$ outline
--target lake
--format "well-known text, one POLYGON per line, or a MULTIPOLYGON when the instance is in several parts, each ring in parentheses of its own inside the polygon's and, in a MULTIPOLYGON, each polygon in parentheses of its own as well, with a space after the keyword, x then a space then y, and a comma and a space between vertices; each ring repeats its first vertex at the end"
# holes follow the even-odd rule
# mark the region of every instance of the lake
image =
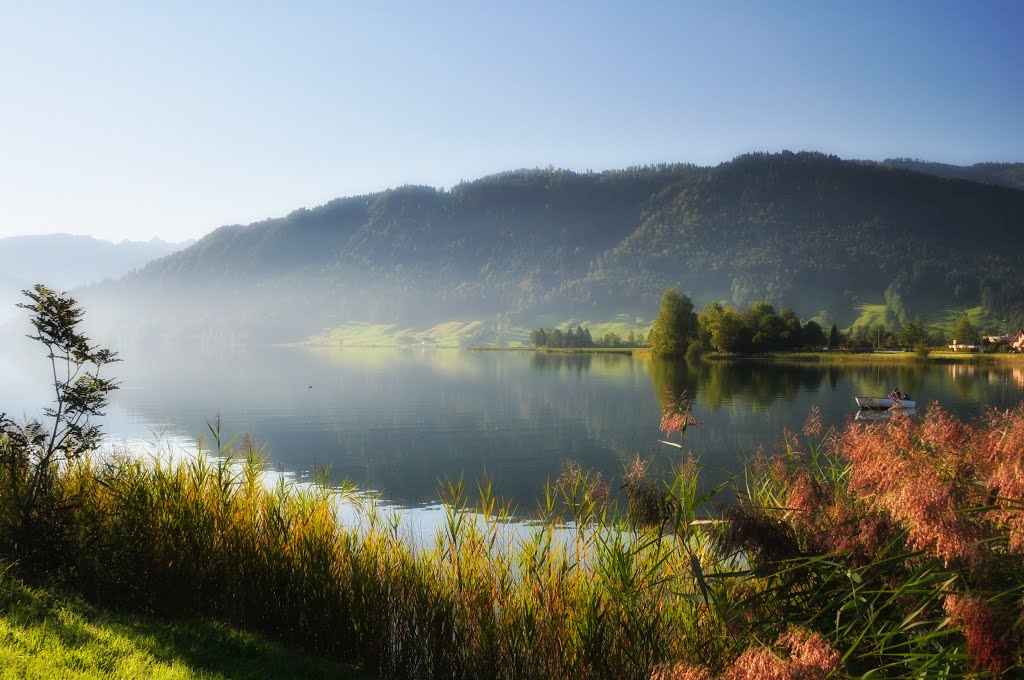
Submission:
MULTIPOLYGON (((654 459, 655 467, 666 471, 681 453, 658 442, 661 401, 667 390, 688 392, 701 425, 686 432, 685 448, 709 468, 709 479, 723 479, 742 470, 742 463, 762 445, 770 450, 787 426, 798 432, 813 405, 819 407, 827 424, 842 425, 855 416, 855 395, 887 394, 895 385, 924 404, 935 401, 961 417, 981 415, 988 407, 1011 408, 1024 399, 1024 368, 939 364, 898 366, 788 366, 750 361, 691 365, 614 355, 452 350, 251 348, 197 352, 122 350, 123 362, 111 367, 122 382, 104 420, 104 429, 113 439, 134 445, 156 433, 187 449, 219 414, 225 434, 248 433, 265 445, 273 468, 301 475, 329 465, 332 481, 348 480, 380 492, 385 499, 408 508, 436 503, 440 480, 463 478, 471 488, 486 475, 497 493, 526 513, 534 508, 546 482, 557 478, 564 458, 617 479, 624 465, 637 455, 654 459)), ((6 352, 0 362, 0 411, 35 416, 48 398, 46 364, 41 352, 29 345, 26 357, 6 352)))

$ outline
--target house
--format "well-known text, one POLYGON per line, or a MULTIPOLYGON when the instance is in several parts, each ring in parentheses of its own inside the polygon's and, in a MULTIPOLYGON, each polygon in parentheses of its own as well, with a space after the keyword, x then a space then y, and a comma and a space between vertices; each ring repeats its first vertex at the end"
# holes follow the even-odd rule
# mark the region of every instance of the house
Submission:
POLYGON ((955 338, 952 343, 948 345, 948 348, 952 349, 954 352, 962 350, 977 351, 977 345, 973 344, 967 344, 959 343, 955 338))
POLYGON ((1018 330, 1009 344, 1012 351, 1020 352, 1024 347, 1024 330, 1018 330))

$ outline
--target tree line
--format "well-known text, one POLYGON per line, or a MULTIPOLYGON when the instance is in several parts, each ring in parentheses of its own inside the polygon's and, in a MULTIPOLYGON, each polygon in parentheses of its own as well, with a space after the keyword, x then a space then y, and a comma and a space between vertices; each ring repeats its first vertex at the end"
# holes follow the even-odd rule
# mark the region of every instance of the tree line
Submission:
POLYGON ((917 318, 891 328, 882 323, 854 326, 847 332, 840 331, 834 323, 827 332, 814 320, 802 321, 791 307, 776 310, 769 302, 753 302, 744 310, 717 302, 710 303, 698 314, 690 298, 673 288, 663 294, 657 318, 648 334, 632 332, 624 338, 610 331, 595 341, 589 328, 569 326, 566 330, 539 328, 530 333, 532 347, 565 348, 630 348, 650 346, 654 354, 661 356, 701 355, 708 352, 734 353, 741 354, 808 349, 873 347, 893 349, 942 346, 955 339, 962 344, 976 344, 980 333, 967 315, 962 315, 955 323, 951 334, 928 328, 917 318))
POLYGON ((711 351, 731 353, 745 353, 816 348, 840 343, 842 337, 834 324, 828 336, 813 319, 803 323, 791 308, 776 311, 773 305, 766 302, 754 302, 745 311, 716 302, 709 303, 700 314, 696 313, 690 298, 674 289, 669 289, 663 295, 658 316, 651 330, 651 348, 654 353, 663 356, 679 356, 687 354, 701 354, 711 351))
POLYGON ((541 328, 531 331, 530 336, 531 345, 536 348, 635 348, 647 346, 648 339, 645 335, 631 330, 626 337, 609 331, 595 341, 590 329, 578 325, 575 330, 569 325, 566 330, 541 328))
MULTIPOLYGON (((699 314, 695 311, 691 299, 673 288, 663 294, 658 317, 651 330, 650 343, 653 353, 663 356, 699 355, 712 351, 727 353, 751 353, 808 349, 874 347, 917 349, 944 345, 953 340, 963 344, 976 344, 979 340, 979 333, 966 314, 959 316, 949 336, 940 330, 926 328, 919 319, 911 319, 895 328, 888 328, 882 323, 854 326, 848 334, 840 331, 834 323, 827 334, 814 319, 803 323, 790 307, 778 311, 768 302, 754 302, 745 310, 717 302, 709 303, 699 314)), ((999 351, 994 345, 990 351, 999 351)))

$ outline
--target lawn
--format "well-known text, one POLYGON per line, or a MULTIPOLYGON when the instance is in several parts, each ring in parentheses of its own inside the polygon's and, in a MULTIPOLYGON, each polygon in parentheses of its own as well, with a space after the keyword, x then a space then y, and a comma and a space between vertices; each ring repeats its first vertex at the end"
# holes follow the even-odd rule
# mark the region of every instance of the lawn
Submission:
POLYGON ((157 678, 161 679, 278 678, 290 677, 359 679, 370 677, 350 668, 305 656, 272 643, 257 635, 235 631, 220 624, 193 621, 172 622, 113 613, 90 605, 76 597, 65 595, 53 588, 29 586, 13 575, 10 565, 5 564, 0 579, 0 678, 157 678))

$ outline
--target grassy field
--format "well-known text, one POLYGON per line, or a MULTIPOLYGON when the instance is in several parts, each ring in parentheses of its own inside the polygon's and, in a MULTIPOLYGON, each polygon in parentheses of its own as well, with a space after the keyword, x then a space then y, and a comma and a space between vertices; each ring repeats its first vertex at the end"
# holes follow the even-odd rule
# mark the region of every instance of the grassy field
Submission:
POLYGON ((859 306, 859 315, 850 326, 871 326, 879 323, 884 325, 888 328, 894 327, 894 321, 887 305, 883 304, 864 304, 859 306))
POLYGON ((11 564, 5 564, 0 577, 0 678, 103 678, 189 680, 288 678, 332 678, 356 680, 371 677, 347 667, 307 657, 250 633, 235 631, 221 624, 197 621, 173 622, 114 613, 89 605, 77 597, 64 594, 53 588, 29 586, 13 575, 11 564))
POLYGON ((564 319, 542 317, 525 326, 501 324, 494 320, 453 320, 422 328, 412 328, 388 324, 352 323, 324 330, 299 344, 320 347, 429 347, 452 348, 492 346, 497 347, 528 347, 530 332, 538 327, 563 328, 581 326, 590 329, 595 341, 611 331, 626 339, 630 332, 646 334, 650 328, 650 321, 627 314, 620 314, 607 322, 594 322, 583 319, 564 319))
MULTIPOLYGON (((996 328, 1002 328, 1006 325, 1001 320, 986 313, 982 307, 978 306, 970 308, 962 307, 938 308, 927 314, 922 315, 920 320, 926 328, 942 330, 945 334, 951 332, 954 325, 961 315, 966 314, 972 324, 979 332, 991 327, 996 328)), ((859 315, 853 322, 850 327, 859 326, 869 327, 876 324, 882 324, 891 330, 897 326, 896 322, 887 305, 883 304, 863 304, 858 306, 859 315)))
POLYGON ((934 327, 939 328, 948 333, 952 331, 954 325, 961 315, 966 314, 974 328, 980 332, 987 328, 1002 328, 1006 325, 999 319, 990 315, 981 306, 970 308, 948 308, 940 310, 921 319, 926 327, 934 327))
POLYGON ((467 348, 473 351, 510 351, 537 352, 557 354, 615 354, 634 355, 638 352, 643 351, 650 351, 645 348, 604 348, 600 347, 590 348, 554 348, 546 347, 538 348, 522 346, 476 346, 467 348))
MULTIPOLYGON (((494 331, 482 319, 468 321, 451 321, 420 329, 402 327, 392 324, 374 324, 354 323, 339 327, 327 329, 301 343, 308 346, 343 347, 409 347, 424 346, 454 348, 462 347, 493 335, 494 331)), ((521 343, 520 333, 513 332, 508 334, 508 342, 521 343)))

